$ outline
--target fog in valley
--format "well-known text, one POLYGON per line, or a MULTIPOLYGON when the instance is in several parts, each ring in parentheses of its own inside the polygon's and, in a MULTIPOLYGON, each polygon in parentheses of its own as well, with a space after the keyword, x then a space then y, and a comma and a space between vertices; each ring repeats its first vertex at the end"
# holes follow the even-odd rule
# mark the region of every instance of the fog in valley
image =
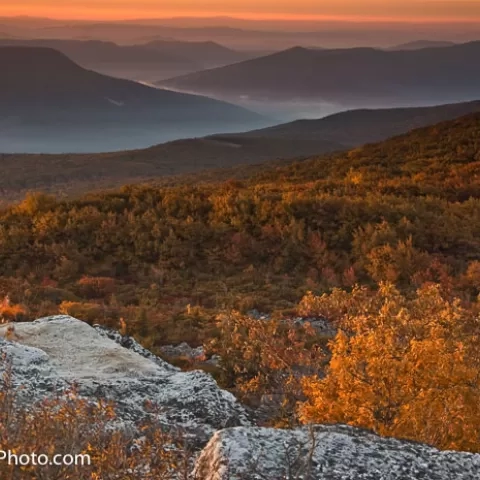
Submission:
POLYGON ((173 127, 166 125, 141 125, 137 127, 104 125, 96 128, 86 124, 74 127, 62 128, 41 125, 24 127, 19 131, 14 128, 0 127, 0 148, 2 153, 56 154, 65 153, 101 153, 143 149, 155 145, 176 140, 202 137, 213 134, 233 133, 251 130, 255 128, 266 127, 278 123, 272 119, 264 119, 260 122, 235 123, 230 127, 221 121, 192 126, 183 126, 179 124, 173 127))
POLYGON ((7 73, 0 80, 0 151, 6 153, 77 153, 118 151, 143 148, 166 142, 215 134, 244 132, 303 119, 320 119, 336 113, 355 109, 429 106, 480 99, 480 71, 473 59, 480 57, 478 25, 469 23, 452 25, 322 22, 251 21, 227 18, 197 19, 193 18, 115 22, 64 21, 0 17, 0 58, 7 73), (58 55, 45 55, 47 50, 58 55))

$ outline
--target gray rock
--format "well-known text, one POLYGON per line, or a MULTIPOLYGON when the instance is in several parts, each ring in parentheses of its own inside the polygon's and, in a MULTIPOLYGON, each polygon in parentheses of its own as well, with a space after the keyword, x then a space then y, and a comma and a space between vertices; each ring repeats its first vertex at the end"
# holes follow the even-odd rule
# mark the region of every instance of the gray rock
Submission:
POLYGON ((260 320, 267 321, 271 320, 271 315, 264 313, 259 312, 257 309, 255 309, 248 312, 247 313, 248 316, 257 320, 260 320))
POLYGON ((337 333, 336 329, 335 329, 327 319, 323 317, 297 317, 289 320, 290 323, 296 326, 303 326, 308 323, 318 334, 330 337, 334 337, 337 333))
POLYGON ((202 363, 209 365, 216 367, 219 367, 221 364, 222 358, 218 355, 212 355, 209 359, 202 363))
MULTIPOLYGON (((14 384, 22 387, 19 391, 20 399, 24 405, 30 405, 36 401, 59 394, 75 385, 78 393, 81 397, 94 400, 100 398, 113 401, 117 407, 118 422, 131 429, 139 421, 151 419, 171 429, 179 430, 199 444, 206 443, 215 431, 226 426, 250 425, 249 415, 232 394, 219 388, 211 376, 201 371, 183 372, 151 354, 134 341, 109 330, 98 327, 94 328, 70 316, 55 316, 15 325, 16 342, 4 339, 7 326, 0 326, 0 354, 5 353, 12 366, 14 384)), ((5 364, 0 362, 0 376, 5 364)))
POLYGON ((95 328, 99 334, 108 339, 112 340, 124 348, 128 349, 157 364, 164 369, 172 371, 180 371, 181 369, 171 365, 148 350, 143 347, 130 336, 123 336, 118 331, 102 325, 94 325, 93 328, 95 328))
POLYGON ((344 426, 316 426, 310 429, 285 430, 248 427, 231 428, 217 432, 202 452, 196 464, 195 473, 200 480, 403 480, 478 480, 480 476, 480 455, 456 452, 442 452, 431 447, 411 442, 382 438, 365 431, 344 426))
POLYGON ((176 346, 171 345, 169 346, 164 346, 160 347, 160 352, 167 357, 172 358, 186 358, 193 361, 201 361, 205 360, 205 352, 203 347, 192 348, 185 342, 184 342, 176 346))

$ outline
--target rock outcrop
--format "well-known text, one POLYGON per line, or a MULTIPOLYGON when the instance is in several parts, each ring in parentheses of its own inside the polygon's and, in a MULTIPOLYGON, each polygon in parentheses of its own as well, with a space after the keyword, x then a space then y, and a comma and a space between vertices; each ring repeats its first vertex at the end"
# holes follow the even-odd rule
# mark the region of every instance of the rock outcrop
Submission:
POLYGON ((133 429, 140 420, 152 420, 184 434, 199 454, 191 480, 478 480, 480 476, 480 455, 458 452, 443 452, 428 446, 412 442, 382 438, 366 431, 344 426, 321 426, 292 430, 260 428, 253 425, 248 412, 231 394, 219 388, 211 376, 201 371, 183 372, 143 348, 134 340, 108 328, 90 325, 69 316, 54 316, 27 323, 0 325, 0 381, 3 369, 11 367, 13 385, 18 387, 20 407, 67 392, 74 386, 79 396, 93 401, 99 398, 112 400, 116 405, 118 425, 114 423, 112 427, 133 429))
MULTIPOLYGON (((101 398, 111 400, 117 405, 118 421, 127 426, 131 426, 152 416, 163 425, 181 431, 199 444, 206 443, 216 430, 234 425, 250 425, 248 412, 238 402, 233 395, 219 388, 211 376, 201 371, 183 372, 160 359, 141 347, 134 340, 102 327, 92 327, 81 321, 68 316, 55 316, 37 320, 30 323, 19 323, 15 325, 15 335, 7 334, 9 325, 0 326, 0 356, 3 352, 11 364, 14 384, 22 387, 19 391, 21 401, 31 403, 68 390, 74 386, 81 397, 94 399, 101 398)), ((0 375, 2 366, 5 362, 0 362, 0 375)))
POLYGON ((196 361, 198 362, 206 360, 204 348, 202 347, 193 348, 185 342, 178 345, 171 345, 160 347, 160 353, 170 359, 179 358, 184 358, 191 361, 196 361))
POLYGON ((310 429, 287 430, 247 427, 242 427, 227 429, 217 432, 203 451, 197 462, 196 471, 197 478, 204 480, 291 480, 295 479, 310 480, 477 480, 480 476, 480 455, 455 452, 442 452, 427 446, 411 442, 382 438, 362 430, 344 426, 317 426, 310 429))

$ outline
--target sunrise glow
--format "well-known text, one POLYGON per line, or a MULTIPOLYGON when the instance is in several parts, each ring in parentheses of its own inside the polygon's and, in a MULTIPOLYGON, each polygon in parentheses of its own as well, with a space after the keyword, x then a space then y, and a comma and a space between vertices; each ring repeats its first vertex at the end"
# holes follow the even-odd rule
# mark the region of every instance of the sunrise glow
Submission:
POLYGON ((158 6, 159 2, 151 0, 141 0, 137 2, 106 0, 95 1, 91 0, 59 1, 51 0, 18 0, 4 2, 0 7, 0 15, 9 16, 18 16, 46 17, 57 19, 113 20, 180 17, 196 17, 200 18, 225 16, 253 20, 272 20, 313 21, 384 22, 480 22, 480 2, 475 0, 465 1, 432 1, 408 0, 402 1, 394 0, 381 2, 373 0, 363 2, 350 0, 341 2, 301 0, 295 2, 266 0, 262 2, 233 0, 220 2, 216 0, 200 3, 204 7, 199 9, 199 3, 188 0, 174 0, 162 2, 162 8, 158 6))

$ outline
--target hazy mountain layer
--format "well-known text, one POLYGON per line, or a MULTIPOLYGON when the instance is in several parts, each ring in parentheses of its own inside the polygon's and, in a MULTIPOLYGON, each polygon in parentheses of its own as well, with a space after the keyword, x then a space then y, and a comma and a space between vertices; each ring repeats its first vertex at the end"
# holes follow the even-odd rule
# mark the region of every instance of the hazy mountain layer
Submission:
POLYGON ((159 84, 175 89, 212 95, 222 98, 243 98, 293 102, 308 99, 319 102, 364 106, 430 104, 473 100, 480 96, 480 65, 477 60, 480 56, 480 41, 441 48, 431 48, 409 51, 387 51, 365 48, 334 50, 307 49, 298 47, 275 54, 220 68, 159 82, 159 84))
POLYGON ((152 82, 159 79, 195 72, 207 68, 222 66, 249 58, 249 56, 240 52, 236 52, 213 42, 193 42, 157 41, 142 45, 118 45, 111 42, 92 40, 30 39, 12 39, 8 38, 0 38, 0 46, 20 46, 53 48, 65 54, 73 61, 86 68, 105 74, 139 81, 152 82))
POLYGON ((454 42, 444 41, 421 40, 414 41, 405 43, 391 47, 387 50, 417 50, 427 48, 434 48, 454 46, 455 44, 454 42))
POLYGON ((188 136, 198 136, 220 131, 234 131, 268 123, 262 117, 239 107, 207 98, 157 89, 126 80, 117 79, 86 70, 73 62, 61 53, 53 49, 22 47, 0 47, 0 63, 3 73, 0 77, 0 151, 34 152, 97 151, 120 150, 140 147, 188 136))

